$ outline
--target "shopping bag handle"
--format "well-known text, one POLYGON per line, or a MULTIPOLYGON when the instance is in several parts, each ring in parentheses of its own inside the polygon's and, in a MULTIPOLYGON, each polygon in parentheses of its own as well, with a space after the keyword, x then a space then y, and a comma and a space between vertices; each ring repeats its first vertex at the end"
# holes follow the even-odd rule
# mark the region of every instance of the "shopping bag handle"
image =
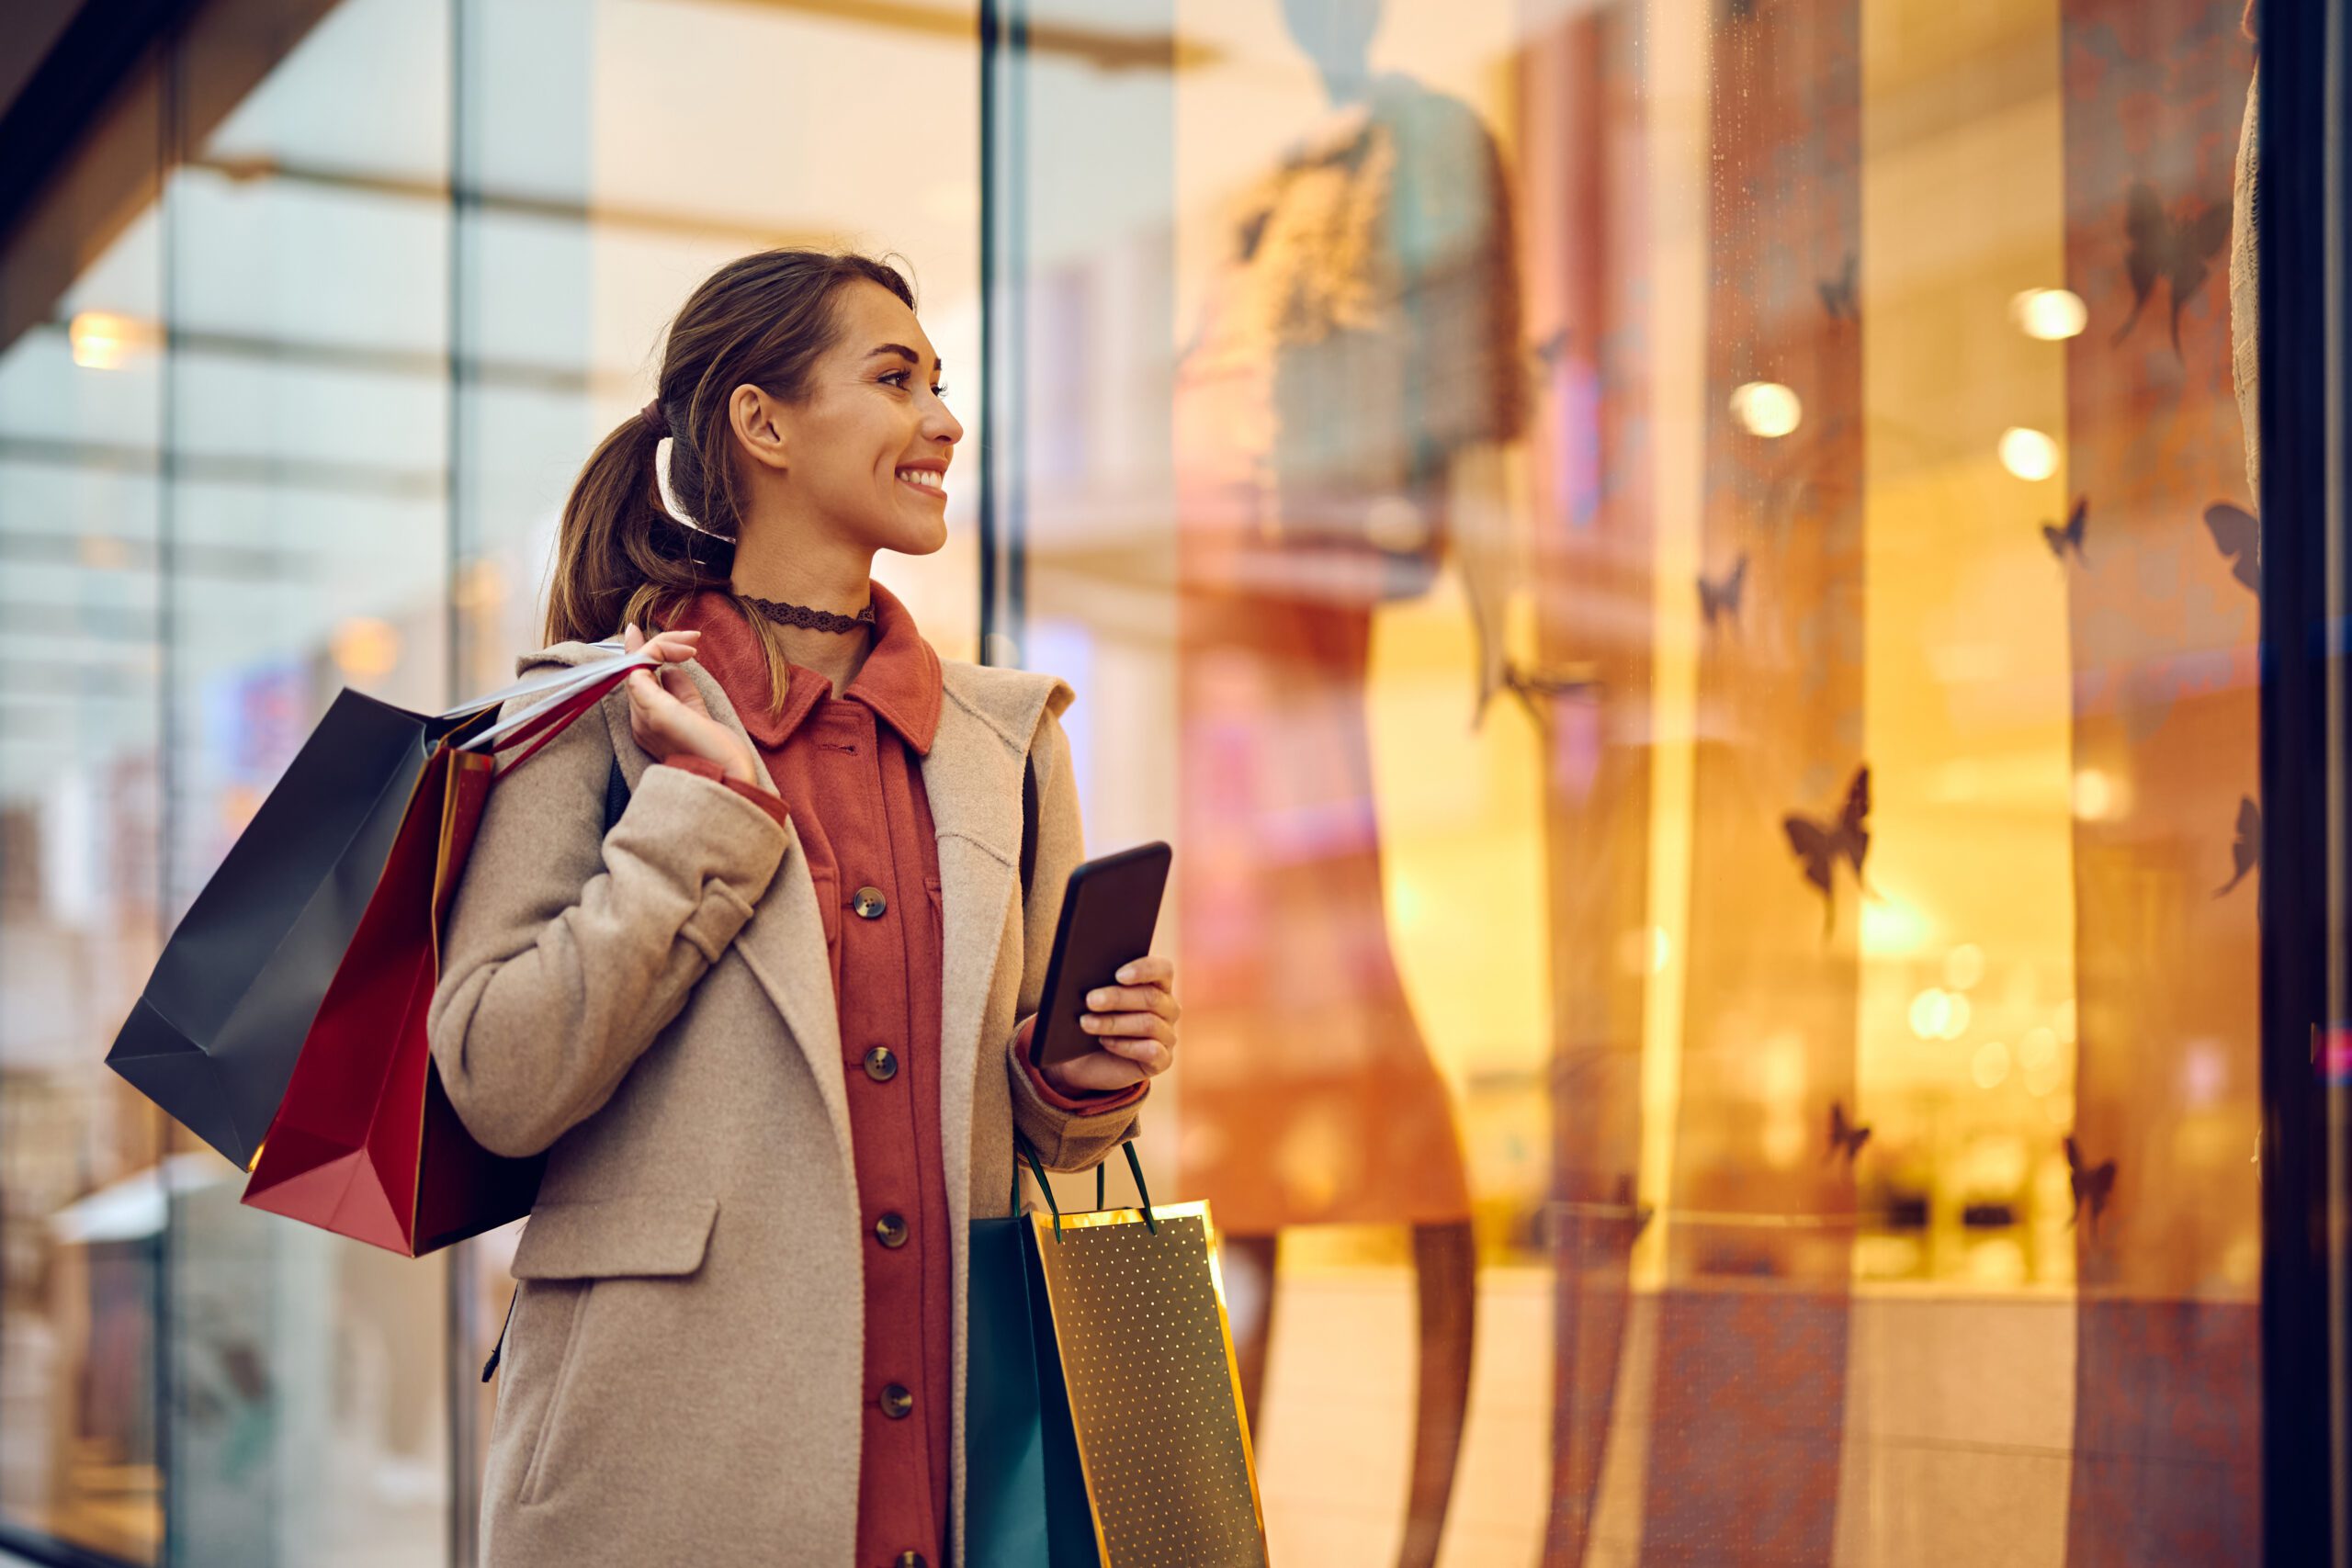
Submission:
MULTIPOLYGON (((1019 1181, 1021 1159, 1027 1160, 1041 1193, 1054 1217, 1054 1226, 1057 1242, 1062 1235, 1062 1215, 1038 1154, 1024 1134, 1016 1129, 1014 1134, 1017 1157, 1013 1168, 1012 1197, 1009 1206, 1012 1213, 1019 1213, 1019 1181)), ((1138 1194, 1140 1211, 1150 1234, 1157 1235, 1156 1220, 1139 1159, 1131 1138, 1121 1145, 1138 1194)), ((1095 1213, 1105 1210, 1105 1161, 1096 1165, 1097 1187, 1095 1213)))
POLYGON ((509 734, 498 738, 483 749, 493 754, 530 739, 533 743, 503 765, 510 773, 559 736, 577 717, 598 704, 631 672, 622 671, 600 680, 539 715, 509 734))

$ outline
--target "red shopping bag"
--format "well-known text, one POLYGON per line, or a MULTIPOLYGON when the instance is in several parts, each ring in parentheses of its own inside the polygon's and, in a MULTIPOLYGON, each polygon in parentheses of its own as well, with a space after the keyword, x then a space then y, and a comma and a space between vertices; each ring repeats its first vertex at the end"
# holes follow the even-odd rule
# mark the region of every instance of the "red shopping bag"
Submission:
POLYGON ((254 1165, 243 1202, 414 1258, 527 1214, 536 1194, 545 1158, 512 1159, 489 1153, 468 1134, 450 1104, 429 1051, 425 1015, 438 979, 439 935, 495 777, 497 750, 533 741, 504 771, 520 765, 642 662, 632 659, 503 726, 488 711, 447 737, 427 759, 372 896, 303 1041, 283 1099, 254 1165))

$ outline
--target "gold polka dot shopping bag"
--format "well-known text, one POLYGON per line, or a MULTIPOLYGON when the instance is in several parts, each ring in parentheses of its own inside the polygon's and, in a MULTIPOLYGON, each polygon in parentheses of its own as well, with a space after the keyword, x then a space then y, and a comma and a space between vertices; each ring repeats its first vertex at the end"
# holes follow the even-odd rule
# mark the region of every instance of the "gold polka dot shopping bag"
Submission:
MULTIPOLYGON (((1141 1206, 1111 1211, 1099 1207, 1087 1213, 1032 1213, 973 1223, 970 1242, 969 1375, 967 1407, 967 1562, 981 1568, 1268 1568, 1263 1523, 1207 1204, 1150 1205, 1132 1145, 1125 1145, 1141 1206)), ((1023 1140, 1020 1149, 1045 1190, 1043 1167, 1023 1140)))

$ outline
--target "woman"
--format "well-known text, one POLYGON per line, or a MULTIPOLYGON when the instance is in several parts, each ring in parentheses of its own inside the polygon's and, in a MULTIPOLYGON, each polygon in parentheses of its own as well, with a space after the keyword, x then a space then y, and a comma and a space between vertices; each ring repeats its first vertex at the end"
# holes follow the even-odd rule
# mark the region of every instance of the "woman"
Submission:
POLYGON ((429 1027, 444 1085, 467 1127, 494 1152, 549 1156, 541 1192, 513 1263, 518 1285, 485 1478, 482 1556, 491 1568, 697 1562, 922 1568, 960 1561, 965 1366, 966 1235, 969 1220, 1005 1213, 1018 1127, 1054 1169, 1090 1168, 1133 1132, 1138 1100, 1173 1057, 1172 965, 1142 954, 1088 998, 1101 1049, 1065 1066, 1039 1068, 1026 1051, 1064 878, 1082 854, 1076 791, 1059 715, 1072 693, 1051 676, 942 661, 869 570, 876 550, 926 555, 944 543, 943 481, 961 434, 902 276, 866 258, 784 249, 733 262, 700 286, 672 326, 655 399, 592 456, 564 510, 544 650, 520 660, 523 671, 611 656, 589 645, 615 634, 657 659, 494 791, 451 914, 429 1027), (603 832, 616 771, 628 800, 603 832), (671 512, 655 477, 665 437, 671 512))

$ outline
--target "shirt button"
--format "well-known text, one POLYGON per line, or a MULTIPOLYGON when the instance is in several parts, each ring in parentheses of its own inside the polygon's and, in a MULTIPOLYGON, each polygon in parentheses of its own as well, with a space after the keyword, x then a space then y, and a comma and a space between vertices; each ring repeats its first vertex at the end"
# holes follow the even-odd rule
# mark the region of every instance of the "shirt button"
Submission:
POLYGON ((885 1248, 897 1249, 904 1245, 910 1234, 910 1227, 902 1215, 894 1212, 883 1213, 873 1226, 876 1238, 885 1248))
POLYGON ((861 918, 871 920, 880 918, 888 907, 884 894, 876 887, 866 886, 856 890, 852 898, 852 911, 861 918))
POLYGON ((900 1553, 894 1561, 893 1568, 928 1568, 926 1558, 918 1551, 909 1551, 900 1553))
POLYGON ((914 1405, 914 1396, 904 1385, 893 1383, 886 1386, 881 1394, 881 1408, 890 1419, 903 1419, 910 1414, 914 1405))
POLYGON ((864 1068, 869 1078, 876 1082, 888 1082, 897 1075, 899 1065, 895 1054, 887 1046, 876 1045, 868 1050, 863 1060, 864 1068))

